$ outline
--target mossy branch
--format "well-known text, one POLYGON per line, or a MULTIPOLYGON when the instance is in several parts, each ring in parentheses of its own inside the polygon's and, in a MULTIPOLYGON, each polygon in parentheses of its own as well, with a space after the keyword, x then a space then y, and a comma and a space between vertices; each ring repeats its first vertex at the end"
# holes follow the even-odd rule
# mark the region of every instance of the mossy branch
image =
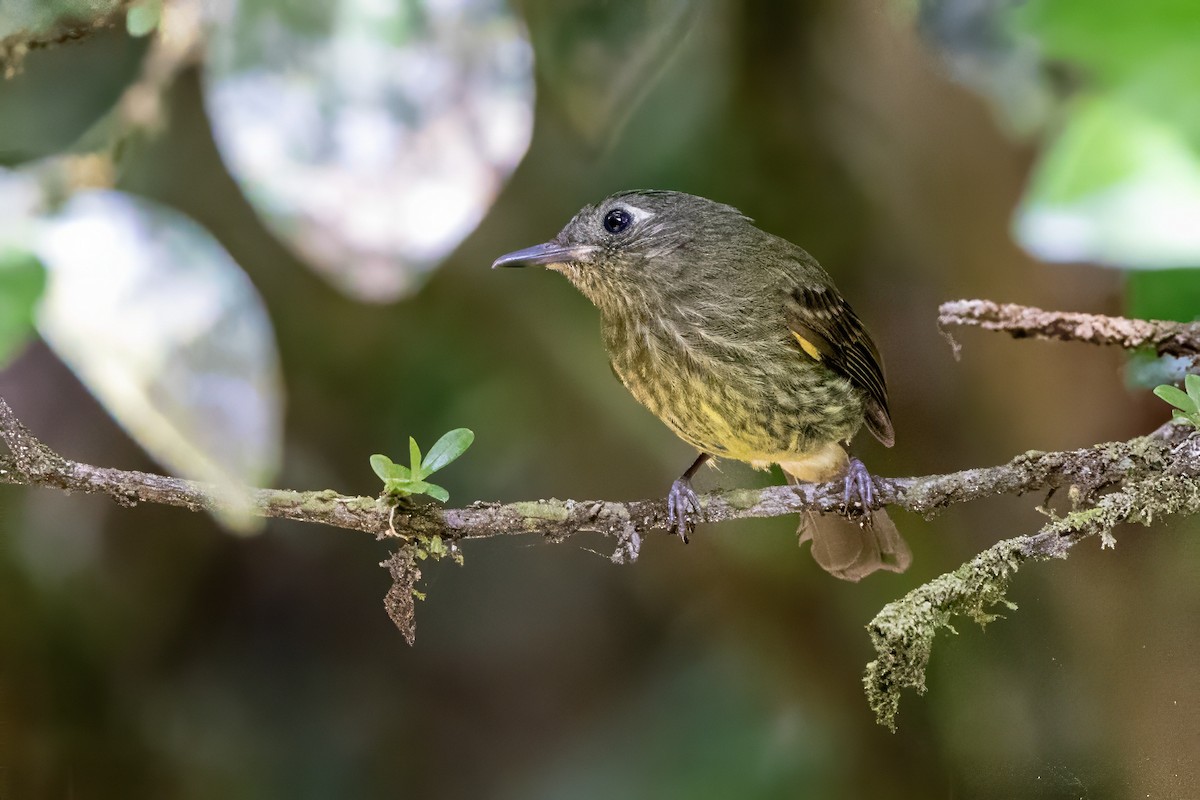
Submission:
MULTIPOLYGON (((868 665, 864 680, 869 701, 880 722, 894 729, 901 689, 925 690, 925 671, 936 634, 960 614, 983 624, 996 618, 994 608, 1013 608, 1004 597, 1010 580, 1023 563, 1063 557, 1076 542, 1095 535, 1111 547, 1113 527, 1125 522, 1151 523, 1157 516, 1200 513, 1200 441, 1192 425, 1169 423, 1148 436, 1064 452, 1027 452, 1002 465, 922 477, 877 479, 876 502, 928 515, 948 506, 991 496, 1069 487, 1071 510, 1034 534, 1001 541, 951 573, 940 576, 885 607, 867 628, 879 657, 868 665)), ((408 640, 412 641, 418 558, 449 556, 461 559, 460 541, 514 534, 533 534, 557 542, 582 532, 596 532, 615 538, 614 563, 636 560, 643 537, 652 530, 668 530, 665 500, 606 501, 540 500, 503 504, 478 502, 454 510, 431 505, 396 505, 385 498, 342 495, 332 490, 300 491, 247 488, 236 491, 236 512, 321 524, 401 541, 400 549, 384 563, 395 580, 384 604, 408 640)), ((93 466, 64 458, 31 435, 4 400, 0 398, 0 438, 9 454, 0 454, 0 482, 107 495, 122 506, 156 502, 197 511, 230 510, 230 490, 215 485, 154 474, 93 466)), ((1200 353, 1200 335, 1193 326, 1051 312, 981 301, 963 301, 943 305, 939 325, 977 325, 1022 336, 1071 339, 1132 347, 1153 346, 1160 352, 1181 355, 1200 353)), ((782 486, 708 493, 700 498, 706 522, 842 511, 841 481, 822 485, 782 486)))
MULTIPOLYGON (((962 567, 923 586, 884 609, 868 628, 880 657, 869 666, 866 682, 870 701, 883 723, 893 725, 901 687, 924 689, 924 670, 935 634, 957 614, 983 621, 991 619, 989 608, 1002 602, 1007 582, 1022 562, 1062 556, 1083 532, 1107 536, 1117 522, 1195 510, 1197 445, 1189 426, 1169 424, 1150 436, 1062 452, 1027 452, 1002 465, 922 477, 877 479, 879 502, 928 516, 948 506, 1000 494, 1018 494, 1069 486, 1076 511, 1050 523, 1038 534, 1001 542, 962 567)), ((245 489, 238 510, 261 516, 327 525, 405 542, 395 556, 384 563, 397 579, 386 601, 389 612, 408 639, 413 633, 412 589, 418 576, 410 543, 437 537, 451 543, 496 536, 534 534, 556 543, 583 532, 597 532, 616 539, 613 562, 636 560, 643 537, 653 530, 668 530, 664 500, 608 501, 542 500, 503 504, 478 502, 463 508, 447 509, 432 505, 393 507, 381 498, 343 495, 331 490, 306 491, 245 489)), ((10 453, 0 457, 0 482, 107 495, 122 506, 155 503, 208 512, 228 508, 230 493, 214 485, 154 474, 98 467, 63 458, 30 434, 0 398, 0 436, 10 453)), ((700 498, 708 522, 791 515, 806 511, 835 512, 842 506, 840 482, 822 485, 782 486, 708 493, 700 498)))
MULTIPOLYGON (((549 499, 504 504, 477 502, 462 508, 443 508, 432 504, 394 507, 381 498, 340 494, 332 490, 303 491, 247 488, 239 490, 236 510, 262 517, 301 521, 367 533, 382 539, 423 535, 458 541, 509 535, 537 534, 555 543, 582 532, 596 532, 618 539, 614 562, 634 560, 642 537, 653 530, 668 531, 666 503, 663 499, 624 501, 549 499)), ((1160 439, 1143 438, 1060 452, 1027 452, 1002 465, 922 477, 877 479, 876 502, 928 515, 948 506, 998 494, 1016 494, 1074 484, 1099 488, 1119 481, 1131 471, 1163 469, 1165 455, 1148 442, 1169 443, 1179 429, 1168 426, 1160 439)), ((95 466, 63 458, 33 436, 0 397, 0 439, 10 452, 0 456, 0 482, 106 495, 122 506, 153 503, 200 511, 230 510, 230 489, 207 483, 154 474, 95 466)), ((834 483, 719 491, 700 495, 705 518, 710 523, 791 515, 807 511, 826 513, 842 510, 842 482, 834 483)))
POLYGON ((1113 477, 1096 474, 1090 483, 1086 478, 1072 486, 1072 510, 1064 516, 1052 518, 1038 533, 1000 541, 954 571, 937 577, 885 607, 867 627, 878 657, 867 665, 864 684, 870 705, 880 723, 894 730, 901 689, 912 688, 922 695, 925 690, 925 672, 935 635, 944 628, 953 632, 951 619, 963 615, 983 626, 997 618, 996 608, 1016 609, 1005 597, 1011 578, 1023 563, 1065 558, 1070 547, 1087 537, 1100 537, 1103 547, 1115 546, 1112 530, 1123 522, 1136 522, 1148 525, 1157 517, 1200 512, 1200 440, 1189 425, 1164 427, 1161 436, 1143 437, 1114 448, 1127 454, 1120 461, 1125 471, 1120 486, 1100 495, 1113 477))

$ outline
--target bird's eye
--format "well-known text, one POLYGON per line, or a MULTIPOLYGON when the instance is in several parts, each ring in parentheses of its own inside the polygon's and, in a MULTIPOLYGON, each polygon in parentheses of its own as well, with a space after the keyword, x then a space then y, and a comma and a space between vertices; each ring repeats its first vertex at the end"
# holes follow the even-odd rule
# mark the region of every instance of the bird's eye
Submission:
POLYGON ((632 221, 632 217, 629 212, 621 208, 615 208, 607 213, 603 222, 604 228, 610 233, 616 234, 622 232, 628 228, 632 221))

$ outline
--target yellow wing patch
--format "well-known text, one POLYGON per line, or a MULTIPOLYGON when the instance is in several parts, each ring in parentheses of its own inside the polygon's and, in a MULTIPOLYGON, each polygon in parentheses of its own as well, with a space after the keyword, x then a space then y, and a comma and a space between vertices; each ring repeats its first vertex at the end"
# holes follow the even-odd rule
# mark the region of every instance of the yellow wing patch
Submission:
POLYGON ((822 356, 817 347, 798 333, 793 332, 793 335, 800 345, 804 352, 817 361, 822 361, 822 356))

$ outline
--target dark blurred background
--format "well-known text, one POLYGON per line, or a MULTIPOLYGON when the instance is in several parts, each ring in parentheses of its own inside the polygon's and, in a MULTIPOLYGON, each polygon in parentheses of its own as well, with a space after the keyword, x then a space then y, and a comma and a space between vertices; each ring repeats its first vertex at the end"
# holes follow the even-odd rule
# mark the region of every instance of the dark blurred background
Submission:
MULTIPOLYGON (((0 798, 83 797, 744 798, 1195 797, 1200 776, 1200 584, 1193 578, 1200 547, 1190 520, 1121 531, 1115 552, 1085 542, 1065 562, 1030 566, 1013 583, 1015 609, 983 631, 967 621, 936 643, 925 696, 905 695, 895 735, 876 724, 861 692, 863 666, 873 655, 863 626, 887 603, 1002 539, 1037 529, 1041 497, 999 498, 953 508, 930 520, 895 513, 916 555, 911 570, 850 585, 830 578, 796 544, 794 518, 701 527, 690 545, 654 534, 632 567, 608 563, 613 543, 581 535, 557 546, 519 535, 466 544, 464 566, 426 563, 416 645, 408 648, 384 612, 387 546, 345 531, 273 521, 255 536, 229 535, 211 517, 163 507, 120 508, 103 499, 0 486, 0 798)), ((550 238, 580 206, 623 188, 673 188, 728 202, 818 257, 874 332, 887 365, 898 444, 888 451, 863 438, 858 451, 880 475, 918 475, 1002 462, 1025 450, 1071 448, 1145 433, 1168 417, 1166 406, 1130 383, 1122 352, 964 331, 959 362, 934 324, 940 301, 977 297, 1068 310, 1126 314, 1136 298, 1176 302, 1156 315, 1194 316, 1195 275, 1067 249, 1062 264, 1036 260, 1037 236, 1014 237, 1014 215, 1055 179, 1046 161, 1083 103, 1130 95, 1123 76, 1068 48, 1086 29, 1053 17, 1055 2, 1030 3, 1018 37, 1008 3, 753 2, 647 3, 529 0, 501 13, 533 43, 532 143, 507 183, 499 166, 462 235, 400 279, 325 280, 356 251, 302 241, 302 222, 262 200, 261 180, 219 144, 219 82, 268 50, 270 37, 228 41, 274 5, 260 0, 212 23, 220 70, 197 54, 162 72, 152 124, 127 113, 101 147, 100 179, 79 177, 81 157, 61 155, 162 53, 118 24, 77 41, 31 51, 0 89, 0 127, 11 178, 34 169, 53 209, 82 187, 107 186, 191 217, 241 266, 267 309, 286 405, 276 486, 376 493, 369 454, 405 455, 409 434, 425 445, 455 426, 474 429, 476 445, 440 477, 455 504, 551 497, 633 499, 661 495, 694 455, 611 378, 592 307, 556 274, 488 270, 496 255, 550 238), (1030 37, 1030 18, 1046 20, 1047 44, 1030 37)), ((0 376, 0 393, 34 432, 66 456, 101 465, 162 471, 63 360, 47 320, 0 376)), ((726 463, 700 477, 702 489, 781 481, 726 463)), ((385 3, 273 4, 312 11, 307 41, 328 39, 333 23, 313 9, 391 7, 385 3)), ((288 188, 318 200, 355 189, 307 173, 288 188)), ((1188 4, 1145 5, 1172 30, 1198 23, 1188 4)), ((313 80, 298 58, 273 66, 290 81, 313 80)), ((1143 36, 1150 26, 1117 19, 1113 35, 1143 36)), ((1155 48, 1140 41, 1121 69, 1155 48)), ((523 121, 509 122, 520 157, 523 121)))

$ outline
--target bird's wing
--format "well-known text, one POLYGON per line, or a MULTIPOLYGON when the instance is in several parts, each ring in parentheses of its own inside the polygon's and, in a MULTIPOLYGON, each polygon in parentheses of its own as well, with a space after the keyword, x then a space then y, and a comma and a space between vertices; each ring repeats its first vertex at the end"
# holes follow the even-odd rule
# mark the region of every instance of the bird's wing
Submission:
POLYGON ((846 301, 830 287, 817 285, 810 287, 797 287, 791 293, 786 304, 786 315, 789 327, 800 348, 810 357, 819 361, 848 380, 866 395, 866 424, 876 438, 886 446, 893 446, 894 434, 888 408, 887 391, 879 353, 862 323, 846 301))

